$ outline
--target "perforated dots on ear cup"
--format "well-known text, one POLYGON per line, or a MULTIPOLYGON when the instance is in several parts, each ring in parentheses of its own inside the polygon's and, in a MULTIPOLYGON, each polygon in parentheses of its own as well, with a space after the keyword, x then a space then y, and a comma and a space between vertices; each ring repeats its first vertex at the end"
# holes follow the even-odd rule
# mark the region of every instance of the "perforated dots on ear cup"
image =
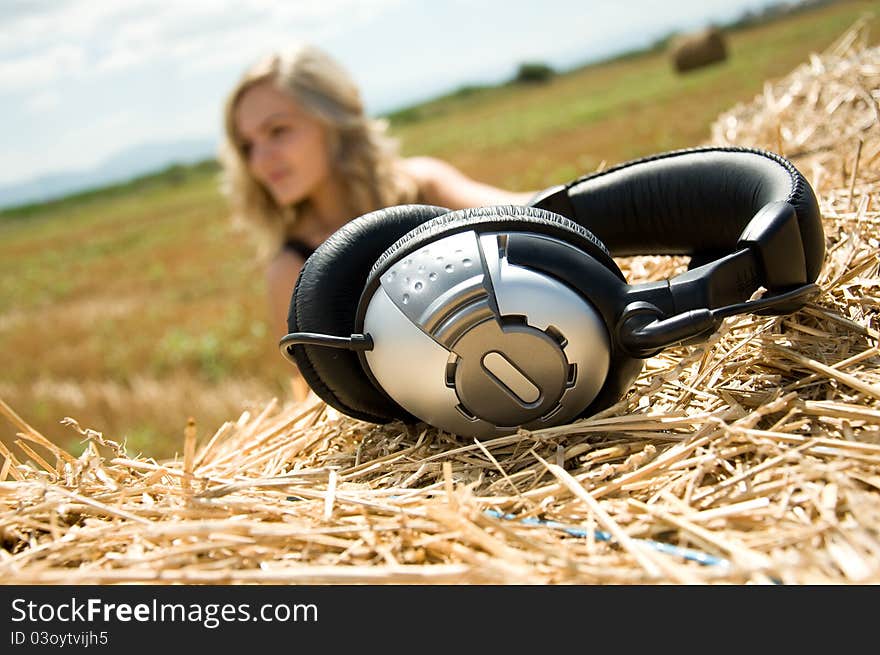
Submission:
POLYGON ((370 295, 378 283, 378 279, 388 266, 406 253, 414 251, 433 240, 452 234, 473 229, 483 232, 494 231, 519 231, 540 233, 562 239, 591 255, 607 267, 623 281, 625 278, 608 250, 598 238, 580 225, 555 213, 527 206, 502 206, 484 207, 453 211, 424 223, 402 237, 385 251, 377 260, 371 271, 365 287, 365 294, 370 295))
MULTIPOLYGON (((373 264, 387 248, 401 237, 422 224, 448 212, 446 208, 424 205, 404 205, 376 211, 351 221, 331 236, 305 263, 292 296, 287 328, 291 332, 314 332, 347 337, 354 330, 358 301, 373 264)), ((373 384, 364 372, 356 354, 350 351, 313 346, 293 346, 293 356, 302 375, 314 392, 330 405, 350 416, 377 423, 383 423, 396 418, 407 419, 413 418, 373 384)))

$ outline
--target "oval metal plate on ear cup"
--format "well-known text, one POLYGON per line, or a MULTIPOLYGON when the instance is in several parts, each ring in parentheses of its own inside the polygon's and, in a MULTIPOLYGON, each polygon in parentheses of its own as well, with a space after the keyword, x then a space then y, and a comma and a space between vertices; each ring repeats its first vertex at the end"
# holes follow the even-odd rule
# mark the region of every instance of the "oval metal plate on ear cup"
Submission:
POLYGON ((484 369, 494 377, 497 382, 523 405, 535 403, 541 396, 540 389, 514 364, 504 354, 497 351, 492 351, 484 356, 481 363, 484 369))
POLYGON ((501 322, 494 320, 487 320, 472 328, 454 344, 453 349, 458 357, 454 377, 454 387, 463 407, 471 414, 500 427, 516 427, 530 423, 554 412, 567 386, 569 365, 558 341, 546 333, 519 321, 511 323, 502 318, 501 322))

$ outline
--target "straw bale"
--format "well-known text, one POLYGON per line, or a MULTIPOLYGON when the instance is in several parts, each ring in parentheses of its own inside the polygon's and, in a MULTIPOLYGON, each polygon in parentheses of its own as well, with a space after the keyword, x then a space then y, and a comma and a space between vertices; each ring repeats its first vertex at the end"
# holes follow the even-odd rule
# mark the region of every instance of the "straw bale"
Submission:
MULTIPOLYGON (((828 257, 820 278, 821 294, 801 311, 789 316, 744 316, 730 319, 703 345, 670 349, 650 359, 632 390, 612 408, 573 424, 480 441, 464 439, 426 426, 374 425, 340 415, 314 396, 299 404, 272 402, 256 415, 247 413, 205 436, 192 423, 180 434, 182 458, 166 462, 128 453, 124 444, 66 418, 64 428, 77 431, 86 446, 78 458, 61 450, 0 401, 0 411, 19 437, 14 449, 0 448, 0 574, 4 583, 43 584, 145 583, 156 584, 266 583, 689 584, 863 584, 880 582, 880 111, 880 48, 865 48, 862 22, 783 79, 768 82, 762 95, 721 115, 712 128, 712 143, 769 148, 792 157, 813 183, 821 203, 828 257)), ((680 258, 642 257, 619 260, 630 281, 674 275, 687 263, 680 258)))
POLYGON ((709 27, 702 30, 676 37, 669 43, 670 58, 677 73, 683 73, 726 60, 728 55, 725 38, 721 30, 716 27, 709 27))

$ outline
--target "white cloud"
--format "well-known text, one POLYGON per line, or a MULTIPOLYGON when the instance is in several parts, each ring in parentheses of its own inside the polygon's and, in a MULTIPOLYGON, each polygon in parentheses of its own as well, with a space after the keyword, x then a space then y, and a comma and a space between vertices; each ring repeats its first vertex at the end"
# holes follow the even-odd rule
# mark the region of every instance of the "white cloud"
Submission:
POLYGON ((11 52, 32 51, 50 44, 71 41, 85 43, 91 38, 100 37, 102 29, 127 13, 137 16, 141 7, 150 4, 149 0, 128 0, 124 2, 108 2, 100 0, 60 0, 56 2, 44 4, 33 12, 14 15, 4 21, 4 38, 0 45, 0 53, 4 56, 11 52))
POLYGON ((41 6, 34 11, 15 14, 5 20, 4 39, 0 44, 0 90, 6 93, 45 86, 72 72, 88 77, 130 70, 163 62, 179 63, 185 72, 219 70, 238 64, 267 48, 306 36, 311 42, 327 38, 377 14, 403 0, 342 0, 274 2, 259 0, 231 3, 190 0, 183 2, 168 0, 128 0, 124 3, 93 0, 71 0, 41 6))
POLYGON ((61 77, 75 76, 82 73, 85 62, 85 54, 82 48, 68 44, 61 44, 35 54, 0 61, 0 91, 7 93, 45 87, 61 77))
POLYGON ((37 113, 44 113, 55 109, 60 106, 61 100, 61 96, 57 91, 51 90, 47 90, 34 94, 26 99, 24 105, 27 110, 37 113))

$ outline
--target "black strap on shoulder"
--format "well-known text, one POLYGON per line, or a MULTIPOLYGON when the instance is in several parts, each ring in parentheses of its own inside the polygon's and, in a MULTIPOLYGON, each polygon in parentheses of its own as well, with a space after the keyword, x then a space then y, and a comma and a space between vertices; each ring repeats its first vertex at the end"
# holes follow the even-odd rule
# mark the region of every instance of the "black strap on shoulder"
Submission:
POLYGON ((314 253, 315 249, 308 244, 301 240, 296 238, 290 237, 284 243, 283 248, 294 252, 300 255, 305 260, 309 258, 314 253))

